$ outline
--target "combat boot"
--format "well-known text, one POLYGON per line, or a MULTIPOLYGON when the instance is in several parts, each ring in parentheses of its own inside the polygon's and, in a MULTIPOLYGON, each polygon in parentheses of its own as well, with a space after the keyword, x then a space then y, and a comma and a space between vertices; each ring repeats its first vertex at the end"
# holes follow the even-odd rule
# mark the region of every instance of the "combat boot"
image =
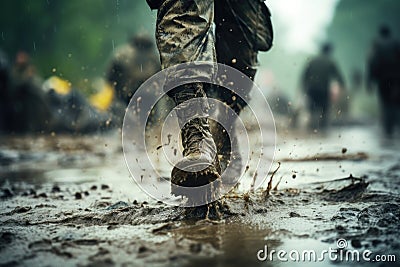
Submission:
POLYGON ((177 105, 175 109, 181 131, 181 137, 183 149, 183 157, 174 167, 171 174, 171 193, 175 195, 185 195, 191 201, 205 203, 199 199, 205 200, 208 202, 213 199, 219 192, 219 183, 212 183, 216 186, 210 186, 210 190, 204 189, 200 189, 192 192, 181 187, 198 187, 203 186, 215 181, 220 178, 220 170, 216 146, 210 130, 208 119, 208 101, 201 89, 201 84, 190 84, 183 87, 172 97, 177 105))
POLYGON ((225 129, 218 123, 212 120, 211 125, 211 131, 215 141, 217 148, 218 153, 218 157, 220 162, 222 177, 222 181, 223 185, 229 186, 233 186, 237 183, 241 176, 243 167, 241 154, 239 153, 238 134, 236 129, 234 125, 226 126, 231 128, 229 130, 225 129))

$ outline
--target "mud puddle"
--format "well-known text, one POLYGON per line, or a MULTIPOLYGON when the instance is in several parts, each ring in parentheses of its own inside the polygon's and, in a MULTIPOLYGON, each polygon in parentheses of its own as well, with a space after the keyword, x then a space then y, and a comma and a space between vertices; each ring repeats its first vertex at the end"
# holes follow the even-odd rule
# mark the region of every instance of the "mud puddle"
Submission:
MULTIPOLYGON (((195 219, 182 208, 167 206, 148 197, 130 179, 121 155, 118 134, 98 137, 95 141, 90 137, 79 137, 78 145, 71 137, 58 137, 58 140, 33 142, 33 138, 17 138, 1 146, 2 155, 0 177, 1 208, 0 213, 0 265, 5 266, 250 266, 290 266, 294 261, 266 260, 259 260, 256 254, 267 246, 268 250, 314 250, 318 253, 325 249, 337 248, 337 239, 345 239, 347 243, 345 250, 372 251, 372 255, 385 254, 395 254, 398 260, 400 249, 400 233, 398 229, 400 222, 400 157, 396 148, 381 148, 380 144, 371 142, 366 146, 364 141, 375 140, 373 129, 364 128, 345 131, 325 137, 297 140, 293 137, 288 137, 277 145, 276 161, 281 163, 281 167, 275 174, 268 195, 264 189, 253 192, 244 189, 229 195, 223 200, 222 218, 206 220, 201 211, 195 219), (343 155, 356 155, 360 151, 368 156, 354 160, 343 155), (317 155, 333 155, 337 158, 310 160, 317 155), (30 153, 36 154, 22 160, 23 155, 30 153), (338 139, 345 140, 338 145, 338 139)), ((326 259, 322 262, 300 262, 303 266, 358 265, 366 264, 326 259)))

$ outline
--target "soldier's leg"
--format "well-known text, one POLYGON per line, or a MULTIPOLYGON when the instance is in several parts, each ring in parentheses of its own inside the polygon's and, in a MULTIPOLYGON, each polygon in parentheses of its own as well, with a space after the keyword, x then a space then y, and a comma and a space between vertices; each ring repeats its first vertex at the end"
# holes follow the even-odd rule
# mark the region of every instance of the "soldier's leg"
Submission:
MULTIPOLYGON (((215 2, 216 43, 217 59, 218 63, 222 63, 232 67, 240 71, 246 75, 252 80, 254 80, 258 64, 257 57, 258 51, 254 46, 254 37, 249 35, 244 26, 240 24, 240 21, 246 20, 248 16, 248 13, 254 12, 252 5, 253 0, 221 0, 215 2)), ((246 101, 238 97, 234 94, 228 94, 224 92, 220 94, 220 98, 239 114, 242 109, 247 105, 246 101)), ((241 88, 242 92, 246 95, 250 93, 251 88, 241 88)), ((247 26, 252 27, 252 25, 248 25, 247 26)))
MULTIPOLYGON (((177 106, 176 112, 181 129, 183 152, 184 158, 176 164, 171 174, 172 188, 172 193, 176 195, 184 194, 178 186, 198 186, 206 184, 219 178, 215 144, 211 134, 208 122, 208 105, 203 83, 193 83, 178 87, 168 93, 177 106), (199 99, 202 104, 194 103, 187 100, 199 99), (202 166, 201 170, 196 168, 202 166)), ((215 56, 213 26, 213 17, 214 7, 213 0, 164 0, 158 11, 156 30, 157 45, 160 53, 162 68, 166 68, 177 64, 198 61, 215 62, 215 56)), ((189 79, 197 76, 210 75, 210 72, 192 71, 186 73, 189 79)))
POLYGON ((394 122, 395 110, 390 103, 382 101, 381 100, 382 119, 382 123, 385 135, 390 138, 393 134, 394 130, 394 122))
POLYGON ((385 84, 381 84, 379 87, 379 92, 381 115, 382 125, 384 133, 387 137, 391 137, 393 133, 394 129, 394 128, 391 121, 392 116, 394 115, 391 106, 392 99, 390 94, 387 94, 389 93, 391 88, 386 85, 386 82, 385 84))
POLYGON ((322 90, 315 89, 313 90, 309 90, 308 96, 308 100, 309 110, 310 115, 309 130, 314 131, 322 130, 326 127, 328 112, 327 113, 328 105, 328 99, 327 101, 328 96, 322 92, 321 93, 322 90))
MULTIPOLYGON (((217 57, 218 62, 232 67, 240 71, 253 80, 256 73, 258 51, 254 46, 252 38, 239 22, 248 19, 249 12, 255 12, 250 6, 256 1, 246 0, 239 1, 237 0, 220 0, 215 2, 216 45, 217 57)), ((231 118, 227 118, 228 110, 220 110, 220 121, 225 120, 225 125, 230 133, 230 139, 226 131, 221 130, 221 126, 215 125, 213 133, 221 160, 221 165, 222 169, 229 167, 224 176, 226 179, 223 183, 235 183, 239 177, 242 169, 242 161, 241 156, 238 150, 238 135, 235 130, 235 120, 231 118)), ((246 96, 244 100, 236 94, 223 88, 215 88, 216 92, 216 97, 232 109, 239 115, 249 100, 249 95, 251 88, 240 88, 241 94, 246 96)))
POLYGON ((328 94, 326 94, 322 97, 321 95, 320 112, 320 117, 319 130, 324 131, 327 129, 330 117, 330 103, 328 94))

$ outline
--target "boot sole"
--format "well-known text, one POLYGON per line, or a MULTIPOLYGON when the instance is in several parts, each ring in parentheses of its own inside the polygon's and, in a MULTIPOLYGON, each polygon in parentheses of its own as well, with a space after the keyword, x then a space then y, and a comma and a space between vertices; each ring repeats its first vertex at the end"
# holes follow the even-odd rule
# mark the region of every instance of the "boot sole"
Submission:
POLYGON ((214 164, 210 164, 209 162, 192 162, 193 164, 189 161, 187 162, 179 162, 173 169, 171 175, 171 194, 178 196, 186 196, 193 206, 195 206, 202 203, 202 204, 211 202, 211 200, 216 198, 220 192, 220 181, 212 184, 214 185, 207 187, 201 187, 202 186, 209 184, 220 179, 220 175, 217 170, 214 164), (187 188, 199 187, 195 190, 189 190, 181 187, 189 187, 187 188), (193 170, 198 170, 200 166, 202 171, 190 171, 193 170))

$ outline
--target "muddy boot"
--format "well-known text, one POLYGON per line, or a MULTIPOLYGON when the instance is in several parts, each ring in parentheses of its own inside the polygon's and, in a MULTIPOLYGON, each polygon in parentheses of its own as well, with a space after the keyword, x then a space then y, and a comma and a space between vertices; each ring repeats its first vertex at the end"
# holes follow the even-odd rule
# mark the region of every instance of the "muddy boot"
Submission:
POLYGON ((174 100, 177 105, 176 112, 181 130, 181 134, 183 149, 183 158, 174 167, 171 174, 171 193, 175 195, 182 195, 187 197, 189 201, 195 206, 200 202, 204 204, 204 200, 210 202, 219 192, 219 183, 213 183, 214 186, 198 188, 198 190, 188 190, 180 187, 197 187, 206 185, 217 180, 220 176, 220 169, 216 151, 216 147, 210 129, 208 121, 208 105, 207 98, 199 94, 200 89, 194 90, 199 84, 187 85, 174 95, 174 100))
POLYGON ((229 131, 231 136, 229 136, 228 131, 222 126, 218 123, 212 120, 211 124, 212 134, 214 138, 217 148, 218 153, 218 157, 220 161, 221 170, 222 174, 222 182, 224 186, 232 186, 236 184, 240 178, 242 171, 243 164, 242 163, 242 158, 239 152, 238 148, 239 148, 237 131, 233 125, 229 131))
POLYGON ((228 133, 224 127, 221 124, 214 120, 209 120, 210 127, 213 138, 216 145, 217 151, 217 153, 219 160, 222 173, 226 169, 229 162, 230 154, 230 139, 228 133))

